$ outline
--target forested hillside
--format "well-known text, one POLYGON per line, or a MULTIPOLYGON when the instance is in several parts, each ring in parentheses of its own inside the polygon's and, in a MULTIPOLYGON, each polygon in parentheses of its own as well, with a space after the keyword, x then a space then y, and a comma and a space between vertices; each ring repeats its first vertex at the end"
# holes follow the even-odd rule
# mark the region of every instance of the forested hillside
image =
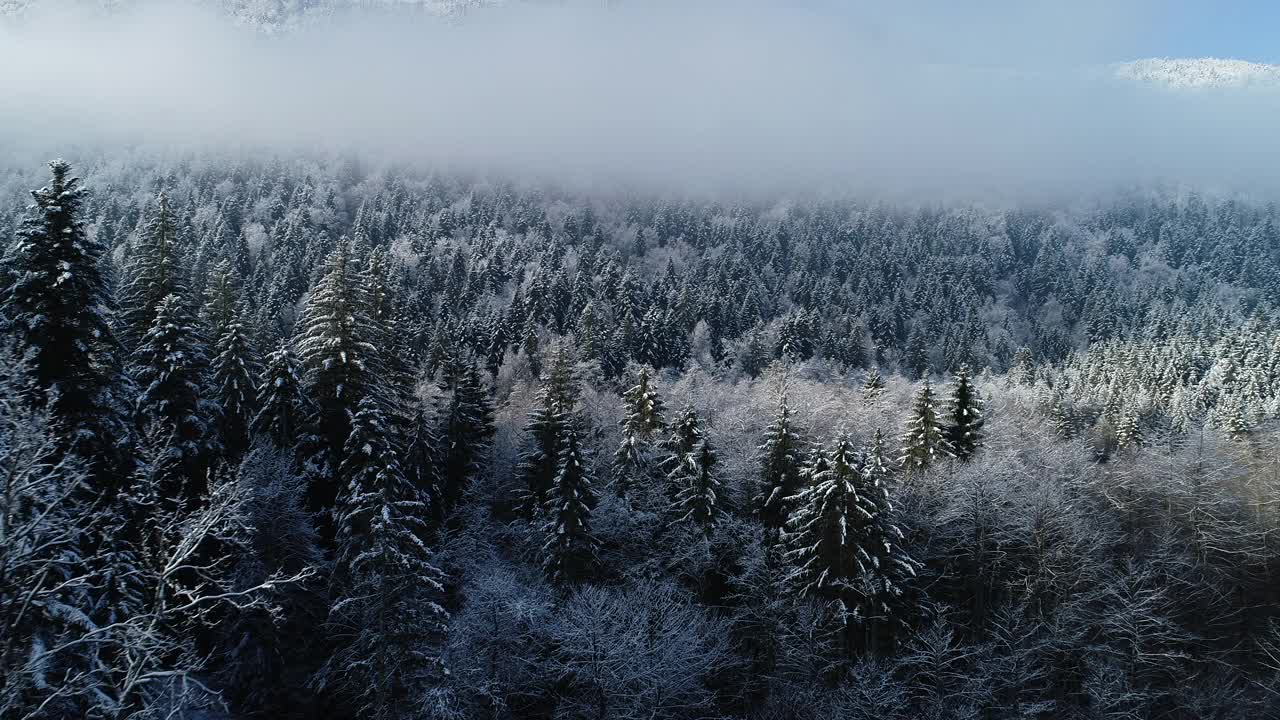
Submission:
POLYGON ((1280 715, 1280 315, 1280 210, 1255 198, 1138 189, 1101 200, 996 206, 891 203, 850 197, 763 199, 572 190, 558 185, 373 165, 334 155, 256 160, 210 154, 171 158, 123 152, 0 172, 0 629, 0 717, 653 718, 1259 718, 1280 715))

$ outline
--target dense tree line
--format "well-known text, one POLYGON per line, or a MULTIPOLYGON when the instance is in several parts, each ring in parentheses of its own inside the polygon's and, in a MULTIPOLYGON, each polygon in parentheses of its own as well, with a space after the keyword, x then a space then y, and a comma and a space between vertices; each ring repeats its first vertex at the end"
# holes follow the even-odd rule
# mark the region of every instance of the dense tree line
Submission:
MULTIPOLYGON (((93 193, 59 160, 42 188, 0 215, 7 242, 0 271, 0 717, 34 717, 496 717, 1256 718, 1280 711, 1280 616, 1276 418, 1280 410, 1280 247, 1275 209, 1227 199, 1136 193, 1090 207, 990 211, 809 200, 780 205, 576 194, 561 189, 366 167, 353 160, 187 160, 92 164, 93 193)), ((15 170, 0 185, 14 196, 29 176, 15 170)))

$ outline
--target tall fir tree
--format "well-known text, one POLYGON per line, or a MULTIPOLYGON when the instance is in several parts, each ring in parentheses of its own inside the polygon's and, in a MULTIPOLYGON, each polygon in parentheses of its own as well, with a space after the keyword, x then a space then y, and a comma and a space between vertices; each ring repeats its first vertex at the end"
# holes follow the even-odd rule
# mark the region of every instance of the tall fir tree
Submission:
POLYGON ((559 459, 569 428, 573 421, 580 389, 569 356, 563 347, 555 347, 549 359, 549 363, 535 406, 525 426, 526 446, 520 460, 518 471, 526 486, 521 506, 526 517, 532 518, 545 503, 555 482, 559 467, 559 459))
POLYGON ((87 193, 64 160, 50 162, 51 183, 31 194, 35 201, 0 261, 0 329, 30 361, 35 403, 44 404, 44 393, 51 393, 50 408, 68 447, 93 463, 95 478, 105 482, 113 470, 122 467, 130 442, 123 404, 115 394, 121 377, 117 342, 112 332, 112 302, 103 260, 104 248, 87 233, 81 214, 87 193))
POLYGON ((968 367, 963 365, 957 372, 954 378, 949 403, 946 436, 949 447, 956 458, 962 461, 969 461, 982 445, 984 420, 982 401, 974 387, 968 367))
POLYGON ((337 691, 364 717, 389 720, 421 716, 430 692, 442 684, 447 674, 441 654, 449 616, 440 601, 444 594, 443 577, 423 539, 427 533, 428 502, 405 477, 390 436, 387 418, 375 399, 366 395, 357 408, 338 473, 343 487, 337 507, 337 548, 328 625, 336 650, 318 676, 320 687, 337 691))
POLYGON ((669 502, 674 502, 681 488, 678 481, 682 466, 686 464, 689 457, 704 438, 704 431, 701 420, 692 405, 686 405, 669 426, 668 436, 660 445, 666 454, 659 465, 667 479, 666 495, 669 502))
POLYGON ((678 488, 671 510, 674 522, 689 524, 699 529, 705 537, 710 538, 723 513, 723 489, 717 474, 718 457, 707 439, 703 436, 693 448, 673 470, 673 484, 678 488))
POLYGON ((251 432, 254 436, 269 437, 277 449, 291 451, 299 444, 299 440, 312 413, 310 405, 303 392, 300 363, 288 344, 284 344, 269 355, 258 386, 259 390, 257 401, 258 411, 251 424, 251 432))
POLYGON ((655 462, 655 438, 665 427, 665 404, 653 386, 649 368, 641 367, 637 373, 636 382, 623 393, 624 416, 620 423, 622 431, 622 440, 614 454, 613 473, 614 488, 621 495, 626 496, 634 484, 652 480, 655 462))
POLYGON ((219 411, 216 403, 209 399, 208 355, 196 328, 193 315, 181 297, 171 295, 161 300, 151 327, 144 336, 135 356, 132 371, 139 390, 136 412, 140 427, 151 427, 168 437, 174 451, 180 454, 185 480, 184 492, 188 500, 196 499, 205 492, 204 474, 221 446, 217 437, 219 411))
POLYGON ((377 404, 384 400, 377 383, 383 375, 372 331, 375 326, 347 243, 342 242, 326 258, 321 279, 308 295, 294 346, 303 367, 304 393, 316 407, 311 427, 320 444, 308 463, 310 469, 308 501, 312 511, 326 513, 332 510, 339 488, 335 471, 343 459, 345 444, 351 433, 351 416, 366 397, 377 404))
POLYGON ((473 361, 465 362, 454 361, 447 365, 442 388, 447 391, 447 400, 440 412, 433 438, 435 445, 432 452, 436 479, 437 516, 442 518, 452 512, 464 496, 480 468, 495 432, 493 403, 479 369, 473 361))
POLYGON ((886 384, 880 372, 878 367, 872 367, 865 373, 862 388, 862 393, 865 400, 870 403, 876 402, 882 395, 885 389, 886 384))
POLYGON ((808 442, 804 433, 793 421, 785 394, 781 399, 774 419, 766 431, 763 444, 759 447, 760 467, 760 491, 755 498, 755 504, 766 533, 766 540, 772 541, 785 526, 790 510, 791 499, 800 489, 808 442))
POLYGON ((148 209, 139 228, 136 243, 128 257, 125 268, 125 282, 120 292, 120 309, 119 326, 122 345, 132 352, 141 344, 143 335, 150 329, 160 303, 171 294, 189 298, 189 286, 179 241, 178 225, 175 211, 165 193, 160 193, 148 209))
POLYGON ((575 584, 588 578, 596 563, 597 541, 591 533, 590 518, 597 501, 593 486, 593 475, 576 420, 570 419, 565 426, 556 465, 556 473, 541 510, 543 532, 546 539, 543 546, 543 567, 552 582, 559 585, 575 584))
POLYGON ((248 333, 237 315, 230 321, 217 339, 211 364, 214 396, 220 407, 220 433, 224 447, 231 459, 239 458, 249 447, 249 429, 258 409, 258 380, 262 372, 261 362, 252 344, 248 333))
POLYGON ((934 392, 930 381, 926 378, 915 396, 907 417, 905 431, 902 438, 902 453, 899 461, 907 472, 924 471, 940 460, 953 455, 938 416, 934 392))
POLYGON ((858 453, 849 437, 842 435, 809 466, 808 484, 796 498, 797 505, 785 532, 786 559, 793 566, 786 582, 798 596, 818 598, 832 603, 847 652, 876 646, 879 641, 863 632, 904 621, 898 601, 905 585, 915 574, 919 565, 903 550, 903 536, 893 520, 893 509, 877 471, 868 472, 867 453, 858 453))

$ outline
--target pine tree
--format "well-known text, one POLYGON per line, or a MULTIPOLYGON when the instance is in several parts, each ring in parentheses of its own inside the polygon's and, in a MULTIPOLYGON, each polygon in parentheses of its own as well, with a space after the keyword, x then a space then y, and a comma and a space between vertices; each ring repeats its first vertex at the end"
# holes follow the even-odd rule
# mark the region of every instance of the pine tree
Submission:
POLYGON ((543 379, 536 405, 525 425, 526 448, 521 458, 518 472, 525 482, 526 489, 522 504, 526 517, 532 518, 545 503, 557 476, 559 459, 569 427, 572 423, 579 392, 577 379, 573 372, 568 355, 562 347, 557 347, 552 354, 547 374, 543 379))
POLYGON ((702 437, 674 470, 672 481, 678 490, 670 512, 675 522, 688 523, 700 529, 705 537, 710 537, 722 514, 722 486, 716 474, 717 456, 707 439, 702 437))
POLYGON ((69 447, 95 465, 93 472, 105 481, 108 470, 123 463, 122 448, 130 444, 122 405, 113 394, 120 378, 117 349, 110 322, 112 306, 103 264, 104 248, 87 234, 80 214, 86 192, 65 161, 55 160, 49 166, 53 177, 49 185, 32 193, 34 203, 0 262, 0 330, 15 343, 19 352, 30 355, 34 388, 40 395, 31 400, 43 405, 45 392, 52 393, 50 408, 69 447))
POLYGON ((680 468, 688 462, 688 458, 704 438, 704 432, 701 421, 693 407, 687 405, 670 425, 668 437, 661 443, 661 447, 666 453, 660 465, 668 480, 667 493, 668 501, 674 502, 681 488, 675 479, 679 477, 680 468))
POLYGON ((433 459, 438 485, 435 493, 438 517, 443 518, 457 506, 480 467, 482 460, 495 432, 493 404, 477 367, 472 363, 449 363, 450 371, 445 373, 444 387, 448 392, 448 397, 433 435, 436 442, 433 459))
POLYGON ((144 336, 135 357, 133 374, 140 391, 136 407, 138 422, 143 427, 152 426, 168 437, 175 451, 179 453, 187 484, 184 489, 187 499, 194 500, 204 492, 203 473, 219 447, 215 437, 219 413, 216 404, 206 398, 209 365, 207 353, 198 335, 192 315, 181 297, 170 295, 161 301, 151 327, 144 336))
POLYGON ((970 460, 983 442, 983 428, 984 422, 982 402, 974 386, 967 366, 962 366, 954 378, 949 405, 949 421, 946 431, 947 442, 955 457, 962 461, 970 460))
POLYGON ((213 269, 205 289, 205 302, 201 310, 202 323, 209 337, 216 339, 221 338, 231 324, 237 322, 245 325, 244 312, 241 300, 240 278, 230 262, 224 260, 213 269))
POLYGON ((590 518, 597 501, 593 489, 593 479, 576 421, 570 420, 565 427, 556 464, 556 472, 553 483, 542 506, 543 528, 546 539, 543 546, 543 567, 552 582, 561 585, 574 584, 586 579, 595 565, 597 542, 591 533, 590 518))
POLYGON ((1116 436, 1117 442, 1120 448, 1131 449, 1141 448, 1144 444, 1145 438, 1138 413, 1132 409, 1128 409, 1122 413, 1116 436))
POLYGON ((762 333, 758 328, 754 328, 748 335, 737 359, 739 369, 749 377, 756 378, 765 370, 769 363, 769 353, 765 345, 762 333))
POLYGON ((1035 380, 1035 368, 1033 356, 1029 348, 1023 347, 1017 350, 1013 358, 1007 375, 1009 382, 1019 385, 1032 385, 1035 380))
POLYGON ((802 471, 807 444, 804 432, 793 423, 785 394, 781 399, 775 418, 765 432, 765 440, 759 448, 761 492, 754 498, 760 519, 766 531, 766 539, 771 540, 784 528, 790 512, 790 501, 800 488, 802 471))
POLYGON ((870 403, 874 402, 880 398, 884 391, 886 384, 877 367, 872 367, 864 376, 862 388, 862 393, 865 400, 870 403))
POLYGON ((169 295, 190 296, 179 240, 177 223, 174 211, 166 194, 161 192, 148 210, 145 220, 139 230, 137 242, 125 268, 125 284, 121 291, 121 310, 119 318, 120 338, 124 347, 131 351, 138 347, 144 334, 150 329, 160 303, 169 295))
POLYGON ((1070 406, 1065 398, 1059 397, 1054 402, 1052 409, 1052 423, 1055 431, 1059 437, 1069 440, 1075 437, 1076 431, 1075 419, 1070 406))
POLYGON ((915 397, 907 418, 905 431, 902 440, 902 452, 899 462, 910 472, 926 470, 941 458, 953 456, 939 421, 936 410, 933 390, 929 379, 925 380, 915 397))
POLYGON ((364 717, 384 719, 418 717, 429 692, 440 685, 447 673, 439 651, 447 629, 448 614, 440 603, 443 592, 443 577, 423 540, 427 533, 428 503, 405 477, 390 438, 387 418, 374 398, 365 396, 352 420, 352 431, 343 451, 344 460, 337 472, 343 486, 337 507, 337 549, 328 626, 339 647, 319 675, 321 688, 334 688, 350 699, 364 717))
POLYGON ((642 366, 637 374, 636 384, 627 389, 623 394, 624 417, 620 422, 623 438, 614 456, 613 472, 615 489, 625 497, 634 482, 647 480, 653 471, 654 437, 665 428, 665 405, 652 385, 649 369, 642 366))
POLYGON ((312 469, 308 497, 311 510, 324 513, 332 510, 339 488, 333 471, 341 461, 346 440, 351 435, 351 416, 365 397, 380 403, 384 398, 378 391, 378 379, 384 377, 372 334, 374 324, 346 243, 340 243, 326 259, 322 278, 309 295, 300 321, 295 347, 303 369, 304 394, 315 406, 315 415, 310 425, 321 446, 308 462, 312 469))
POLYGON ((836 439, 830 450, 820 452, 808 469, 808 484, 796 498, 796 507, 784 535, 786 558, 793 568, 787 580, 794 593, 802 597, 814 597, 835 603, 836 615, 845 633, 846 650, 852 651, 871 641, 859 639, 853 631, 881 623, 901 623, 904 619, 896 605, 906 583, 915 575, 918 565, 902 547, 902 533, 893 522, 893 509, 876 470, 868 471, 866 453, 856 453, 852 441, 844 434, 836 439))
POLYGON ((298 442, 300 434, 312 411, 303 393, 299 362, 289 346, 285 343, 269 356, 259 384, 259 394, 257 400, 258 411, 251 424, 252 435, 269 437, 277 449, 292 450, 298 442))
POLYGON ((1226 430, 1228 437, 1237 442, 1245 442, 1250 436, 1252 430, 1242 401, 1237 400, 1231 403, 1225 414, 1225 418, 1222 427, 1226 430))
POLYGON ((214 393, 221 410, 220 434, 225 448, 232 458, 239 457, 249 446, 249 427, 257 412, 258 392, 257 379, 262 373, 260 361, 241 322, 236 318, 231 321, 217 340, 212 365, 212 374, 214 393))

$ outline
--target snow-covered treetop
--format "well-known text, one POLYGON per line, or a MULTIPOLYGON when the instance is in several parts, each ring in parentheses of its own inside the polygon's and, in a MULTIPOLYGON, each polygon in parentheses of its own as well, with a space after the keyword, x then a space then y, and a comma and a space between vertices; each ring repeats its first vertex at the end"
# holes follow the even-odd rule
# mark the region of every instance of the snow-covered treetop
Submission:
POLYGON ((1280 89, 1280 65, 1264 64, 1235 59, 1205 58, 1150 58, 1119 64, 1114 67, 1117 78, 1174 89, 1261 88, 1280 89))

